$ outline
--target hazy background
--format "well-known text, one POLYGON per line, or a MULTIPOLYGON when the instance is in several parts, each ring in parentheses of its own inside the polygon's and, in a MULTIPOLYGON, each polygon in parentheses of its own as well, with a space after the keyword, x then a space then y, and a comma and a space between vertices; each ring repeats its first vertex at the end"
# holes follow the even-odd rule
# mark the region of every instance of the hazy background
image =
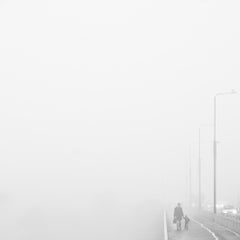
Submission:
MULTIPOLYGON (((26 1, 6 0, 0 2, 0 193, 0 220, 2 227, 0 234, 4 239, 44 239, 76 239, 82 237, 86 239, 159 239, 158 227, 161 205, 165 202, 187 201, 188 192, 188 176, 189 146, 192 146, 192 181, 193 193, 197 195, 197 141, 198 127, 202 124, 213 124, 213 97, 218 91, 240 90, 240 74, 239 70, 240 56, 239 1, 152 1, 148 0, 96 1, 68 1, 58 0, 26 1)), ((218 199, 233 203, 240 202, 240 192, 239 188, 240 128, 239 95, 218 97, 218 199)), ((209 125, 202 130, 203 194, 206 202, 212 203, 212 129, 209 125)))

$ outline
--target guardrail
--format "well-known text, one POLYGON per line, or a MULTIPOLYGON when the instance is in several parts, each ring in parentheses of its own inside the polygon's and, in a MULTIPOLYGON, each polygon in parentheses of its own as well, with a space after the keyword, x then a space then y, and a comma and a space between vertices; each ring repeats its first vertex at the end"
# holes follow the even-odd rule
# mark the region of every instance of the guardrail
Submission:
POLYGON ((201 212, 201 214, 209 219, 210 219, 215 222, 233 231, 240 234, 240 219, 234 216, 227 216, 220 214, 215 214, 208 212, 201 212))

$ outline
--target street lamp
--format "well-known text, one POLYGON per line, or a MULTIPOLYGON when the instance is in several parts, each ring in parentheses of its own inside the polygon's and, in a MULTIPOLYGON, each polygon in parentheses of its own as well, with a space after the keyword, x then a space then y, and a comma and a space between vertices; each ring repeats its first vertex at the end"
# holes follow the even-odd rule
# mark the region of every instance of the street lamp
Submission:
POLYGON ((212 126, 211 124, 201 124, 198 130, 198 206, 200 211, 202 206, 201 200, 202 202, 201 189, 201 160, 202 162, 201 155, 201 131, 203 127, 212 126))
POLYGON ((201 127, 199 127, 199 140, 198 145, 199 143, 198 149, 199 147, 198 151, 199 149, 198 156, 198 167, 199 173, 198 171, 199 176, 198 174, 199 180, 198 178, 199 182, 198 181, 199 185, 199 195, 198 193, 199 201, 198 199, 199 206, 199 210, 201 210, 201 127))
POLYGON ((191 209, 192 205, 192 155, 191 146, 190 144, 189 151, 189 209, 191 209))
POLYGON ((216 170, 217 152, 217 145, 216 134, 217 126, 216 128, 217 122, 217 116, 216 112, 217 102, 217 97, 219 96, 232 94, 236 94, 237 92, 233 90, 228 92, 223 92, 217 93, 214 97, 214 126, 213 131, 214 129, 213 138, 213 158, 214 164, 213 162, 214 168, 214 201, 214 208, 213 210, 215 215, 217 211, 216 206, 216 170))

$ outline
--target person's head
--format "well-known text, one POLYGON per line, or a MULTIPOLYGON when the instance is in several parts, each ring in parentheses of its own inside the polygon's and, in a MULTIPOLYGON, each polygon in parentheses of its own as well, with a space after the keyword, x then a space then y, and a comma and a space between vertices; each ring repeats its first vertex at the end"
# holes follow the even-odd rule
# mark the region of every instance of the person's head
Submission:
POLYGON ((181 207, 181 204, 179 203, 176 204, 178 205, 176 206, 181 207))

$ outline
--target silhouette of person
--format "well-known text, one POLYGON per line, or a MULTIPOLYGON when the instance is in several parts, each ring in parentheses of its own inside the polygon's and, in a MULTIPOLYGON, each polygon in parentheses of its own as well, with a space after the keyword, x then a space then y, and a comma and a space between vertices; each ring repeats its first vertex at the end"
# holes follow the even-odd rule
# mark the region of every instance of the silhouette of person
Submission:
POLYGON ((184 216, 182 208, 180 203, 178 203, 174 210, 174 221, 176 222, 177 226, 177 231, 180 231, 181 229, 181 223, 182 219, 184 216))
POLYGON ((184 226, 185 230, 188 230, 188 226, 190 219, 187 215, 184 216, 185 224, 185 228, 184 226))

